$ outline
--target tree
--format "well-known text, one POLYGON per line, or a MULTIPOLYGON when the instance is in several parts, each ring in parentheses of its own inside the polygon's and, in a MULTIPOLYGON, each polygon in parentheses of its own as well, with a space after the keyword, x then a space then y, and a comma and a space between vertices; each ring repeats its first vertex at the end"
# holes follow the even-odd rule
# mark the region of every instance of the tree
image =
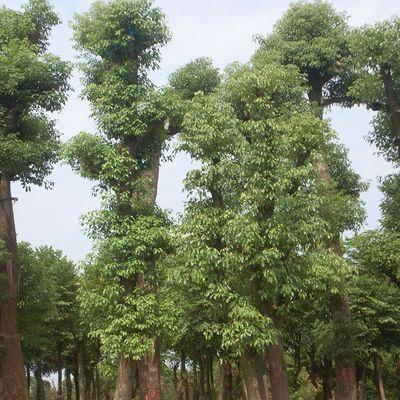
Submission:
POLYGON ((379 112, 373 121, 373 130, 368 139, 376 145, 378 149, 390 161, 397 161, 400 155, 400 111, 399 83, 400 59, 399 55, 400 47, 400 18, 394 18, 389 20, 355 29, 350 36, 350 49, 354 66, 358 77, 349 89, 349 93, 358 103, 365 104, 368 108, 379 112))
POLYGON ((181 109, 178 96, 168 90, 156 90, 147 78, 147 71, 158 67, 160 48, 170 39, 163 13, 146 0, 117 0, 112 2, 96 1, 88 12, 76 17, 74 24, 76 45, 84 58, 85 86, 83 96, 91 102, 92 114, 98 125, 99 135, 81 133, 70 142, 65 154, 71 165, 84 176, 98 181, 103 203, 102 210, 88 216, 86 220, 90 236, 96 240, 96 255, 86 268, 93 271, 96 285, 86 286, 86 292, 82 292, 84 306, 91 307, 102 306, 103 320, 93 320, 92 333, 99 337, 104 352, 111 358, 120 358, 115 399, 130 399, 133 391, 132 380, 135 363, 139 372, 139 387, 141 399, 161 399, 160 342, 159 337, 162 321, 159 311, 158 280, 158 262, 168 248, 168 218, 155 204, 161 154, 167 140, 175 133, 180 121, 181 109))
MULTIPOLYGON (((322 117, 324 108, 333 104, 345 105, 352 104, 352 99, 347 96, 348 87, 354 80, 353 70, 346 65, 350 54, 348 39, 349 30, 345 15, 335 11, 329 3, 317 0, 311 3, 299 2, 292 5, 275 27, 274 32, 268 37, 261 41, 260 53, 272 50, 283 63, 296 65, 301 73, 305 75, 308 86, 308 99, 315 105, 317 114, 322 117)), ((331 295, 331 307, 335 333, 338 348, 347 349, 336 356, 336 396, 344 400, 352 400, 356 399, 355 355, 353 349, 351 329, 345 335, 345 326, 350 326, 351 318, 347 292, 344 281, 341 293, 331 295)), ((325 155, 318 163, 319 178, 333 195, 335 188, 335 183, 325 155)), ((333 233, 325 245, 341 258, 339 238, 343 230, 339 230, 333 233)))
POLYGON ((19 265, 12 204, 14 200, 11 193, 11 182, 18 181, 27 188, 31 185, 42 185, 56 160, 59 139, 52 120, 45 113, 59 110, 65 102, 68 89, 69 65, 47 52, 48 40, 51 28, 60 21, 46 0, 32 0, 24 6, 23 12, 18 12, 4 7, 0 9, 1 30, 0 35, 0 121, 0 237, 5 243, 9 256, 6 262, 2 263, 1 272, 5 277, 3 284, 4 296, 1 306, 0 321, 0 332, 3 351, 0 360, 0 392, 5 398, 26 399, 27 395, 16 315, 16 306, 18 295, 19 265))

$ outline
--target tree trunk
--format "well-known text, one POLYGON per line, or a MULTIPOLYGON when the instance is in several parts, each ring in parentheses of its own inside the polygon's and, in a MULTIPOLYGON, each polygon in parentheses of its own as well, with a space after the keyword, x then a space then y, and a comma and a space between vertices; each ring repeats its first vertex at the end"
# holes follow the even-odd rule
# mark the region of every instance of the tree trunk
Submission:
POLYGON ((202 357, 200 357, 199 360, 199 396, 200 400, 206 400, 205 381, 205 374, 204 361, 202 357))
MULTIPOLYGON (((35 371, 36 385, 36 400, 45 400, 45 389, 44 382, 42 376, 42 372, 41 367, 42 366, 38 365, 35 371)), ((8 400, 6 397, 4 400, 8 400)))
POLYGON ((186 356, 184 352, 182 352, 181 357, 181 380, 182 396, 184 400, 189 400, 189 389, 188 376, 186 368, 186 356))
POLYGON ((0 265, 0 380, 0 398, 18 400, 29 400, 21 347, 21 342, 17 319, 17 307, 19 280, 19 268, 18 251, 14 218, 11 189, 10 181, 4 177, 0 177, 0 241, 4 242, 5 248, 8 254, 6 261, 0 265))
MULTIPOLYGON (((244 388, 244 394, 246 399, 251 400, 269 400, 269 395, 265 377, 267 376, 266 365, 265 367, 264 357, 258 354, 256 354, 250 351, 246 351, 241 357, 240 364, 243 376, 244 388)), ((284 398, 280 399, 284 400, 284 398)))
POLYGON ((79 380, 78 375, 79 377, 78 369, 77 354, 76 356, 75 365, 73 373, 74 382, 75 392, 75 399, 78 400, 80 399, 79 386, 79 380))
POLYGON ((67 367, 65 370, 66 389, 66 400, 72 400, 72 387, 71 376, 69 368, 67 367))
POLYGON ((367 367, 367 363, 368 362, 364 361, 361 366, 360 369, 360 374, 358 384, 358 399, 361 400, 367 400, 367 386, 366 377, 367 367))
POLYGON ((381 400, 386 400, 383 381, 381 371, 381 361, 380 356, 376 353, 375 352, 373 357, 374 369, 374 376, 375 384, 378 395, 378 399, 381 400))
MULTIPOLYGON (((26 374, 27 386, 28 394, 30 397, 31 380, 31 368, 29 362, 26 366, 26 374)), ((1 400, 1 395, 0 398, 1 400)))
POLYGON ((231 364, 227 361, 222 360, 220 366, 220 381, 219 400, 233 400, 232 394, 233 390, 233 384, 232 369, 231 364))
POLYGON ((299 376, 301 369, 301 337, 300 334, 297 338, 296 336, 296 341, 294 345, 294 379, 295 389, 298 390, 300 386, 299 380, 299 376))
POLYGON ((79 394, 79 400, 87 400, 86 397, 85 372, 84 357, 84 353, 83 344, 82 340, 78 340, 77 347, 77 366, 79 394))
MULTIPOLYGON (((347 328, 351 321, 349 302, 347 293, 344 289, 343 293, 336 294, 331 296, 331 306, 334 329, 334 333, 337 349, 344 348, 344 352, 339 352, 335 359, 336 381, 336 397, 341 400, 356 400, 357 392, 356 377, 355 358, 353 342, 351 334, 347 329, 343 330, 343 324, 347 328)), ((308 94, 310 102, 315 103, 318 107, 317 114, 322 120, 323 114, 322 94, 323 86, 320 82, 312 82, 312 91, 308 94)), ((316 166, 319 179, 326 184, 331 185, 333 181, 329 167, 325 159, 325 154, 316 166)), ((342 256, 340 251, 339 232, 338 236, 326 242, 327 247, 339 256, 342 256)))
POLYGON ((271 400, 289 400, 289 386, 288 379, 284 357, 284 351, 283 347, 282 338, 279 336, 277 344, 268 346, 267 353, 267 357, 270 380, 271 390, 271 400))
POLYGON ((143 358, 138 361, 139 383, 140 400, 158 400, 162 399, 161 382, 161 372, 160 349, 159 341, 156 339, 152 352, 148 352, 143 358))
POLYGON ((192 399, 195 400, 200 400, 200 394, 199 381, 197 371, 197 365, 195 360, 193 363, 193 388, 192 399))
POLYGON ((133 396, 134 388, 135 362, 131 359, 124 358, 123 356, 120 356, 118 369, 116 386, 114 394, 113 400, 131 400, 133 396))
POLYGON ((325 356, 323 363, 323 400, 332 400, 333 398, 333 378, 332 361, 326 357, 325 356))
POLYGON ((101 391, 101 387, 100 374, 98 366, 96 364, 95 370, 95 374, 94 391, 94 400, 100 400, 101 391))
POLYGON ((63 387, 62 382, 63 384, 62 373, 62 365, 61 363, 58 367, 58 380, 57 395, 57 399, 59 400, 63 400, 63 387))

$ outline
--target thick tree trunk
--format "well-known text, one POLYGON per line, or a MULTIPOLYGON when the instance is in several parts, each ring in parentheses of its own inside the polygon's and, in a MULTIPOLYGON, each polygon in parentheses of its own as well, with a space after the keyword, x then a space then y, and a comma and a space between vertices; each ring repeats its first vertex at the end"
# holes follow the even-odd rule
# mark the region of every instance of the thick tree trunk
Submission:
POLYGON ((10 181, 4 177, 0 177, 0 241, 4 242, 8 255, 7 259, 4 264, 0 265, 0 399, 24 400, 28 400, 28 394, 27 385, 21 349, 21 342, 17 319, 17 305, 19 281, 19 268, 18 251, 14 218, 11 189, 10 181))
POLYGON ((290 397, 289 392, 289 386, 288 379, 284 357, 284 351, 283 347, 282 338, 279 336, 277 344, 269 346, 267 350, 267 357, 271 389, 271 400, 289 400, 290 397))
POLYGON ((378 399, 381 400, 386 400, 386 398, 383 381, 381 371, 381 361, 380 356, 376 353, 374 353, 373 361, 374 365, 374 376, 375 384, 378 395, 378 399))
POLYGON ((233 382, 232 369, 231 364, 227 361, 222 360, 220 364, 220 381, 219 400, 233 400, 233 382))
POLYGON ((363 362, 360 367, 360 370, 358 382, 358 400, 367 400, 367 384, 366 380, 367 366, 367 362, 363 362))
MULTIPOLYGON (((338 349, 343 347, 345 351, 339 352, 335 360, 336 382, 336 397, 341 400, 356 400, 357 394, 356 373, 354 347, 351 335, 347 328, 351 321, 348 295, 346 291, 342 293, 331 296, 331 306, 335 338, 338 349), (346 332, 342 329, 344 325, 346 332)), ((323 85, 319 82, 312 82, 313 89, 308 95, 310 101, 318 106, 318 115, 322 120, 323 116, 323 108, 322 95, 323 85)), ((324 156, 316 166, 319 179, 323 182, 331 185, 333 181, 329 167, 324 156)), ((341 257, 339 237, 327 242, 327 247, 341 257)))
MULTIPOLYGON (((265 362, 263 356, 249 351, 242 355, 240 362, 241 370, 243 375, 244 387, 244 397, 249 400, 271 400, 268 392, 268 388, 266 384, 267 379, 266 378, 267 374, 265 362)), ((282 400, 286 398, 282 397, 282 400)))
MULTIPOLYGON (((45 400, 45 388, 43 379, 42 374, 41 366, 39 365, 38 365, 35 371, 36 385, 36 400, 45 400)), ((8 400, 8 398, 3 399, 6 400, 8 400)))
POLYGON ((143 358, 138 361, 139 383, 140 400, 158 400, 162 399, 161 380, 161 372, 160 349, 160 345, 158 340, 156 340, 152 351, 147 353, 143 358))
POLYGON ((72 387, 71 376, 69 368, 67 367, 65 370, 66 389, 66 400, 72 400, 72 387))
POLYGON ((128 359, 120 356, 118 369, 116 386, 114 394, 113 400, 132 400, 134 389, 135 363, 132 359, 128 359))

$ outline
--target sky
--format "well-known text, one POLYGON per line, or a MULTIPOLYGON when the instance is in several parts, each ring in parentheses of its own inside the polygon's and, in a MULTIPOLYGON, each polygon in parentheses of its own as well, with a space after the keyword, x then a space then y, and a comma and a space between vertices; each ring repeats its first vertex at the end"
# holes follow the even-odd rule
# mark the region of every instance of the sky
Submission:
MULTIPOLYGON (((161 7, 167 16, 168 25, 172 33, 172 40, 163 48, 160 69, 150 74, 153 82, 160 86, 166 84, 169 75, 179 67, 198 57, 206 56, 212 58, 215 65, 222 69, 232 61, 247 62, 255 50, 254 35, 266 35, 273 29, 273 25, 291 3, 283 0, 154 0, 155 5, 161 7)), ((13 186, 13 193, 18 199, 15 205, 15 212, 18 241, 30 241, 34 246, 49 245, 62 250, 70 258, 78 262, 90 251, 91 245, 81 225, 81 216, 99 206, 98 199, 92 196, 93 184, 74 174, 67 165, 57 165, 49 179, 55 183, 52 191, 34 187, 26 193, 17 182, 13 186)), ((393 168, 375 153, 375 148, 367 143, 365 137, 369 132, 372 113, 362 108, 353 108, 349 110, 333 109, 328 115, 334 128, 338 133, 341 142, 348 148, 353 167, 370 185, 370 189, 362 196, 368 215, 364 229, 372 229, 379 226, 381 195, 378 188, 379 178, 391 172, 393 168)), ((173 160, 162 164, 160 171, 158 202, 161 207, 171 210, 175 214, 183 211, 185 199, 182 180, 193 165, 187 154, 177 154, 173 160)), ((71 82, 73 90, 63 111, 55 115, 58 128, 64 141, 82 131, 95 132, 95 125, 91 119, 89 105, 78 96, 81 90, 79 71, 75 70, 71 82)), ((69 24, 74 14, 87 11, 93 1, 85 0, 52 0, 62 23, 53 30, 50 51, 67 60, 76 61, 76 54, 72 47, 72 31, 69 24)), ((374 22, 400 14, 399 0, 333 0, 332 4, 340 11, 348 13, 350 25, 356 26, 374 22)), ((0 4, 17 9, 25 2, 18 0, 0 0, 0 4)))

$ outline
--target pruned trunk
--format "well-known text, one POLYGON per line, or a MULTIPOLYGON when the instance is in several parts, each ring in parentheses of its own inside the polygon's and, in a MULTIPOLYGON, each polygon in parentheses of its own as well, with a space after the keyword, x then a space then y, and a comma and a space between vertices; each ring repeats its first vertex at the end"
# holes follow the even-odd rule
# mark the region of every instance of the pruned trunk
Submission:
POLYGON ((219 400, 233 400, 232 394, 233 390, 233 385, 232 368, 230 362, 223 360, 222 360, 220 364, 220 381, 219 400))
POLYGON ((246 351, 241 357, 240 362, 241 370, 243 375, 244 389, 244 395, 246 399, 251 400, 269 400, 268 386, 265 383, 267 374, 266 367, 263 356, 250 351, 246 351))
MULTIPOLYGON (((35 371, 36 385, 36 400, 45 400, 45 388, 43 379, 42 374, 41 366, 39 365, 38 365, 35 371)), ((4 400, 8 400, 6 397, 4 400)))
POLYGON ((152 351, 148 353, 138 361, 139 384, 140 400, 158 400, 162 399, 161 380, 161 371, 160 350, 160 346, 158 340, 154 344, 152 351))
POLYGON ((19 268, 18 251, 14 218, 11 189, 10 181, 4 177, 0 177, 0 239, 4 244, 8 255, 5 262, 0 265, 0 398, 18 400, 28 400, 28 392, 21 347, 21 340, 17 320, 17 307, 19 280, 19 268))
POLYGON ((135 364, 134 360, 120 356, 118 369, 117 376, 116 386, 115 388, 113 400, 132 400, 134 389, 135 364))
POLYGON ((380 356, 376 353, 375 352, 373 357, 374 371, 374 378, 376 388, 378 395, 378 399, 381 400, 386 400, 386 398, 383 381, 381 371, 381 361, 380 356))
POLYGON ((71 376, 69 368, 67 367, 65 370, 66 389, 66 400, 72 400, 72 387, 71 376))

